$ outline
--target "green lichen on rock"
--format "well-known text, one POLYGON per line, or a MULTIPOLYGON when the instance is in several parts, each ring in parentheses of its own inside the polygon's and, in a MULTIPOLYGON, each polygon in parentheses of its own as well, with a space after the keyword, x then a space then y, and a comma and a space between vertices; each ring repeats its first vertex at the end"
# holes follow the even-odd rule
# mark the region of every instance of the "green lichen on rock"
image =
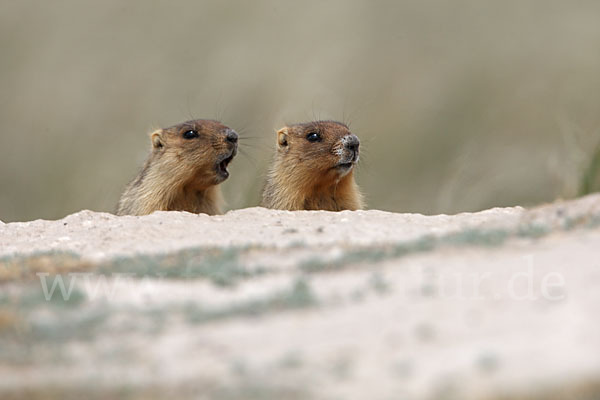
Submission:
POLYGON ((257 316, 280 311, 305 308, 317 305, 317 299, 313 293, 308 282, 302 277, 295 280, 289 289, 284 290, 256 299, 249 300, 228 305, 223 307, 213 308, 206 308, 201 305, 194 303, 190 303, 183 309, 188 321, 195 323, 202 323, 229 318, 243 316, 257 316))
POLYGON ((241 280, 267 273, 264 267, 247 268, 239 257, 249 250, 245 248, 231 247, 222 249, 210 248, 194 248, 163 255, 142 255, 118 258, 101 264, 96 271, 103 274, 123 273, 134 274, 137 278, 148 277, 158 277, 170 279, 206 279, 219 286, 233 286, 241 280))

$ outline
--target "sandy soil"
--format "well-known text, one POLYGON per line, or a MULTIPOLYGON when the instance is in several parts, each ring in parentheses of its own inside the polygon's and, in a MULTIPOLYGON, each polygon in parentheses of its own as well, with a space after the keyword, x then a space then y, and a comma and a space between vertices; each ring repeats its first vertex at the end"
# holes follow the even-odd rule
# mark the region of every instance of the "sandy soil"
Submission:
POLYGON ((61 220, 0 224, 0 398, 76 398, 313 399, 391 399, 596 398, 600 395, 600 289, 600 195, 575 200, 529 209, 509 208, 449 216, 429 216, 371 211, 347 212, 289 212, 252 208, 213 217, 174 212, 127 218, 84 210, 61 220))

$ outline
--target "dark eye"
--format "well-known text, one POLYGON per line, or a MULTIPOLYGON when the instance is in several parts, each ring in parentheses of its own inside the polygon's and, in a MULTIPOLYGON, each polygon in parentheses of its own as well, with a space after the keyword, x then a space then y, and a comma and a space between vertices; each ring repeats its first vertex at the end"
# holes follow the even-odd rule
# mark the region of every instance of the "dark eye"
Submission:
POLYGON ((198 131, 194 130, 188 130, 183 133, 183 137, 186 139, 191 139, 199 137, 198 131))
POLYGON ((306 137, 306 139, 310 142, 316 142, 321 140, 321 139, 320 135, 316 132, 310 132, 306 137))

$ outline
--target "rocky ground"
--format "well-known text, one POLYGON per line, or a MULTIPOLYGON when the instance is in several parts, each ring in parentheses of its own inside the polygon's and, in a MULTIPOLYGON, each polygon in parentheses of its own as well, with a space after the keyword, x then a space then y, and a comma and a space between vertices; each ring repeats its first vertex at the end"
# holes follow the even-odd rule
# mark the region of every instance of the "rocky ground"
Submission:
POLYGON ((429 216, 371 211, 345 212, 290 212, 251 208, 213 217, 164 211, 143 217, 120 217, 85 210, 57 221, 0 224, 0 399, 160 399, 554 399, 598 399, 600 393, 600 195, 530 209, 504 208, 468 214, 429 216))

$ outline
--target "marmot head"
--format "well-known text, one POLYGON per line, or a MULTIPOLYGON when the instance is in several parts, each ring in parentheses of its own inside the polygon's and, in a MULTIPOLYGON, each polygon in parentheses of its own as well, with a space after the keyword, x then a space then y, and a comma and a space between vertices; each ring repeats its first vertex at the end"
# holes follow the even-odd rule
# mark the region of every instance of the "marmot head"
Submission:
POLYGON ((347 125, 334 121, 317 121, 308 123, 296 124, 284 127, 277 131, 277 149, 278 157, 287 171, 311 180, 317 185, 333 183, 350 173, 359 159, 359 148, 360 142, 357 136, 351 133, 347 125))
POLYGON ((199 189, 218 184, 227 179, 229 175, 227 167, 237 153, 238 134, 233 130, 217 121, 197 119, 188 121, 163 129, 157 130, 151 133, 152 149, 152 156, 164 163, 164 168, 171 168, 167 172, 178 176, 186 184, 199 189))

